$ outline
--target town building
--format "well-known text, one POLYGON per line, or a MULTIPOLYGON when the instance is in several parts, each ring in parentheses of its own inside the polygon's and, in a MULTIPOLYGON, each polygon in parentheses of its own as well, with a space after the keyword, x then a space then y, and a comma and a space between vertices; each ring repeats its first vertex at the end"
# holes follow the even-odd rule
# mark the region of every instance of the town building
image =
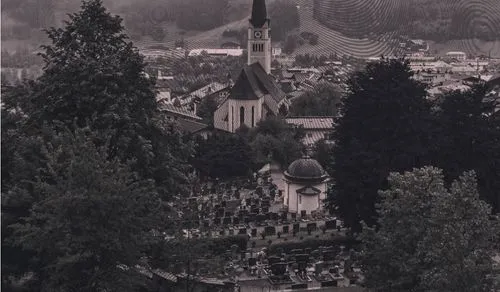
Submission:
POLYGON ((303 129, 304 133, 304 137, 301 142, 307 147, 311 147, 319 141, 323 139, 326 140, 330 140, 332 134, 334 129, 334 117, 329 116, 321 117, 316 116, 310 117, 303 116, 301 117, 289 117, 285 119, 286 123, 294 127, 303 129))
POLYGON ((323 209, 323 201, 326 197, 327 183, 329 180, 329 176, 317 160, 315 160, 306 156, 291 163, 290 165, 284 173, 285 188, 284 193, 284 205, 288 208, 288 212, 299 214, 304 217, 313 213, 314 212, 321 212, 323 209))
POLYGON ((221 130, 228 131, 233 133, 242 126, 252 128, 256 126, 258 122, 269 116, 274 116, 287 113, 289 105, 286 95, 281 89, 274 77, 271 74, 271 70, 272 50, 270 32, 270 20, 267 16, 265 0, 254 0, 252 7, 252 14, 249 21, 248 36, 248 54, 247 65, 242 68, 227 98, 219 106, 214 114, 214 127, 221 130))

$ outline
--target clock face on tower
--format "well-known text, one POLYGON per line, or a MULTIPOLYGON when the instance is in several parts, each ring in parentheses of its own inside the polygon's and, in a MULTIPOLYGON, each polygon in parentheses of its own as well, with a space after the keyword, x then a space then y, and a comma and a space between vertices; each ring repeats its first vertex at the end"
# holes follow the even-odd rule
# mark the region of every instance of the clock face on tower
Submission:
POLYGON ((262 37, 262 32, 260 31, 255 31, 254 33, 254 37, 257 39, 261 39, 262 37))

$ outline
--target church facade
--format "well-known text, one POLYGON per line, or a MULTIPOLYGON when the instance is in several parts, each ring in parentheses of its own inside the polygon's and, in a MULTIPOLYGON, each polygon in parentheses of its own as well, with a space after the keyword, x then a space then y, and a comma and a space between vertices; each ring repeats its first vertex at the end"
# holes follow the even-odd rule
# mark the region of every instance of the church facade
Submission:
POLYGON ((270 74, 271 70, 272 52, 270 29, 270 20, 267 16, 265 0, 254 0, 252 7, 252 14, 249 21, 248 36, 248 46, 247 50, 248 54, 247 64, 241 71, 229 93, 228 97, 220 104, 214 114, 214 127, 218 129, 234 133, 236 130, 244 125, 249 128, 255 127, 258 122, 271 115, 277 115, 288 112, 289 103, 284 92, 282 91, 274 77, 270 74))

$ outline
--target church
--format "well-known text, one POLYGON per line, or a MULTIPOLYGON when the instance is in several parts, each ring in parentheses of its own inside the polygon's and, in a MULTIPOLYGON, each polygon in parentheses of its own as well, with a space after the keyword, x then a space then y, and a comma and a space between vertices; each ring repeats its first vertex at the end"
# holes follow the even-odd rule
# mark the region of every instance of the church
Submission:
POLYGON ((247 55, 248 54, 247 64, 241 71, 229 93, 225 100, 221 102, 214 114, 214 128, 234 133, 239 128, 244 125, 249 128, 255 127, 257 123, 269 116, 274 116, 287 113, 289 106, 289 102, 285 94, 279 86, 276 80, 271 74, 272 48, 270 31, 271 32, 270 20, 267 15, 265 0, 253 0, 251 19, 249 19, 247 55))

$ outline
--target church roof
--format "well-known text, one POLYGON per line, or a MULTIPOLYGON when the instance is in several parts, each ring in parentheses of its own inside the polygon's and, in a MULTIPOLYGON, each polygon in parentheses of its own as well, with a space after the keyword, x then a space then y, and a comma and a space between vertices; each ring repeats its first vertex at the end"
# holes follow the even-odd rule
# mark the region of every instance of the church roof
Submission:
POLYGON ((257 28, 261 28, 266 22, 268 20, 267 15, 267 11, 266 7, 265 0, 253 0, 252 11, 250 22, 253 26, 257 28))
POLYGON ((241 100, 253 100, 258 99, 266 95, 270 95, 275 103, 279 104, 286 96, 277 83, 271 76, 266 73, 260 63, 257 62, 250 65, 245 65, 241 71, 231 91, 231 98, 241 100))

